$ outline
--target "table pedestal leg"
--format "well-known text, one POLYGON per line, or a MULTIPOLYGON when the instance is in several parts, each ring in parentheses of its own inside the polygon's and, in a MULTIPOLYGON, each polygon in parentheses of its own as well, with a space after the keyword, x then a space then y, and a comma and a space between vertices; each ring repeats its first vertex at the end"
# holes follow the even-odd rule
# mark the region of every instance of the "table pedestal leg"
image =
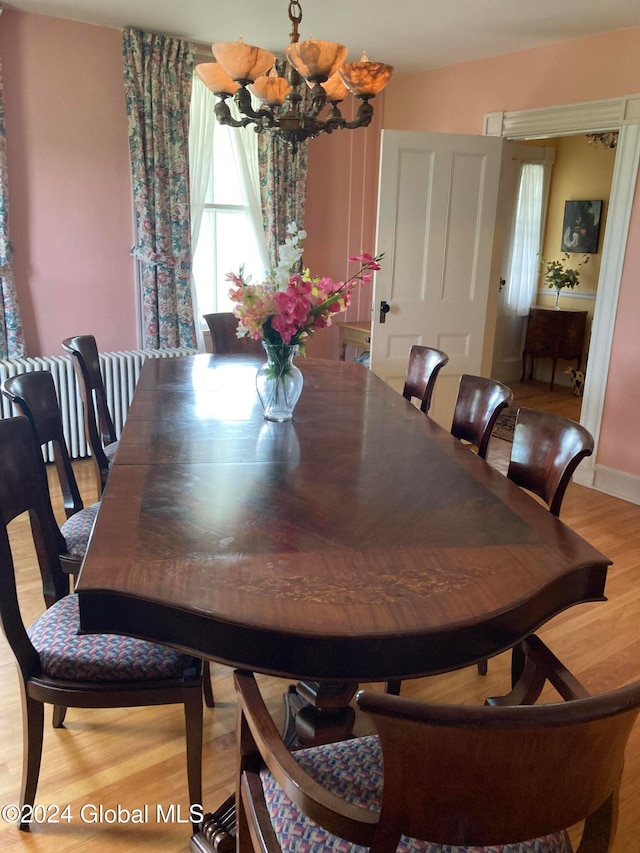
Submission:
POLYGON ((357 689, 357 682, 335 682, 325 683, 304 681, 291 686, 283 698, 285 705, 285 720, 283 732, 283 741, 291 748, 316 745, 349 739, 352 735, 356 712, 349 705, 357 689))

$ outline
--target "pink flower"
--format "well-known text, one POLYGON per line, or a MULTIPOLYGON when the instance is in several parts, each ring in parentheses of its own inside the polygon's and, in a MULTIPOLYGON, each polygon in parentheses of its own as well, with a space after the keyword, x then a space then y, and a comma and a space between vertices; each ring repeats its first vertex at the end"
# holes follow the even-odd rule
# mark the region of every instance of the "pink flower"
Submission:
POLYGON ((358 256, 353 256, 349 257, 349 261, 359 262, 373 270, 379 270, 380 266, 377 262, 380 258, 375 258, 367 253, 363 253, 358 256))

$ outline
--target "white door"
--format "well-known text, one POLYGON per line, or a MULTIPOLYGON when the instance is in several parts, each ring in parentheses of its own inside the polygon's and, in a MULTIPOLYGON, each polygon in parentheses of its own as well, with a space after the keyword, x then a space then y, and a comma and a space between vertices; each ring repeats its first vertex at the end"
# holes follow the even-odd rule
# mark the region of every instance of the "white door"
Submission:
POLYGON ((491 377, 510 384, 520 379, 522 369, 522 354, 527 316, 519 316, 507 303, 507 299, 519 187, 519 176, 522 163, 538 163, 545 167, 542 190, 540 237, 544 233, 545 221, 552 165, 554 161, 555 151, 554 147, 530 145, 505 141, 500 182, 497 219, 497 227, 504 235, 505 249, 502 253, 502 260, 493 359, 491 377))
POLYGON ((376 274, 372 318, 371 370, 401 392, 411 345, 419 344, 443 350, 449 355, 449 362, 439 375, 430 415, 449 429, 460 374, 481 373, 493 250, 494 231, 503 140, 496 137, 383 131, 382 140, 376 251, 386 254, 380 271, 376 274), (391 307, 387 314, 379 312, 383 301, 391 307))

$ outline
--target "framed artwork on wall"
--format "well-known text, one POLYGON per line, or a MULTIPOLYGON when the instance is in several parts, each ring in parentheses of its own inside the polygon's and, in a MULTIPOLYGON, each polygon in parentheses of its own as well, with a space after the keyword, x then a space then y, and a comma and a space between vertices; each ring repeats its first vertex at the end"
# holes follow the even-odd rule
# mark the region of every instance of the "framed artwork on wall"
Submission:
POLYGON ((562 252, 593 254, 597 253, 599 236, 602 201, 587 200, 585 201, 566 201, 565 205, 561 248, 562 252))

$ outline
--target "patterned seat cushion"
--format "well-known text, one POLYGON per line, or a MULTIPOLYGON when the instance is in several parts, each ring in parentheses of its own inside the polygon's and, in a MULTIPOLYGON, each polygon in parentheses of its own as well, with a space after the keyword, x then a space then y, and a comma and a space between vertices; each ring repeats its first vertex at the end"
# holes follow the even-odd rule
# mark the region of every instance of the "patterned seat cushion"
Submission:
POLYGON ((166 646, 119 635, 78 635, 79 617, 77 594, 70 594, 57 602, 32 624, 28 631, 31 641, 39 654, 43 674, 60 679, 87 682, 106 682, 163 679, 180 677, 186 668, 199 665, 192 658, 166 646))
MULTIPOLYGON (((380 811, 383 778, 382 771, 382 753, 377 736, 369 736, 348 741, 320 746, 295 752, 294 756, 307 773, 328 790, 353 804, 380 811)), ((267 769, 260 773, 271 822, 283 851, 293 853, 367 853, 368 848, 353 844, 329 833, 303 814, 284 793, 267 769)), ((488 847, 476 847, 444 846, 403 836, 397 848, 398 853, 572 853, 563 831, 526 842, 488 847)))
POLYGON ((97 502, 77 512, 63 523, 60 528, 66 542, 68 554, 75 557, 83 558, 86 552, 88 540, 91 533, 100 504, 97 502))
POLYGON ((118 450, 119 441, 118 440, 104 447, 104 452, 107 458, 110 467, 118 450))

